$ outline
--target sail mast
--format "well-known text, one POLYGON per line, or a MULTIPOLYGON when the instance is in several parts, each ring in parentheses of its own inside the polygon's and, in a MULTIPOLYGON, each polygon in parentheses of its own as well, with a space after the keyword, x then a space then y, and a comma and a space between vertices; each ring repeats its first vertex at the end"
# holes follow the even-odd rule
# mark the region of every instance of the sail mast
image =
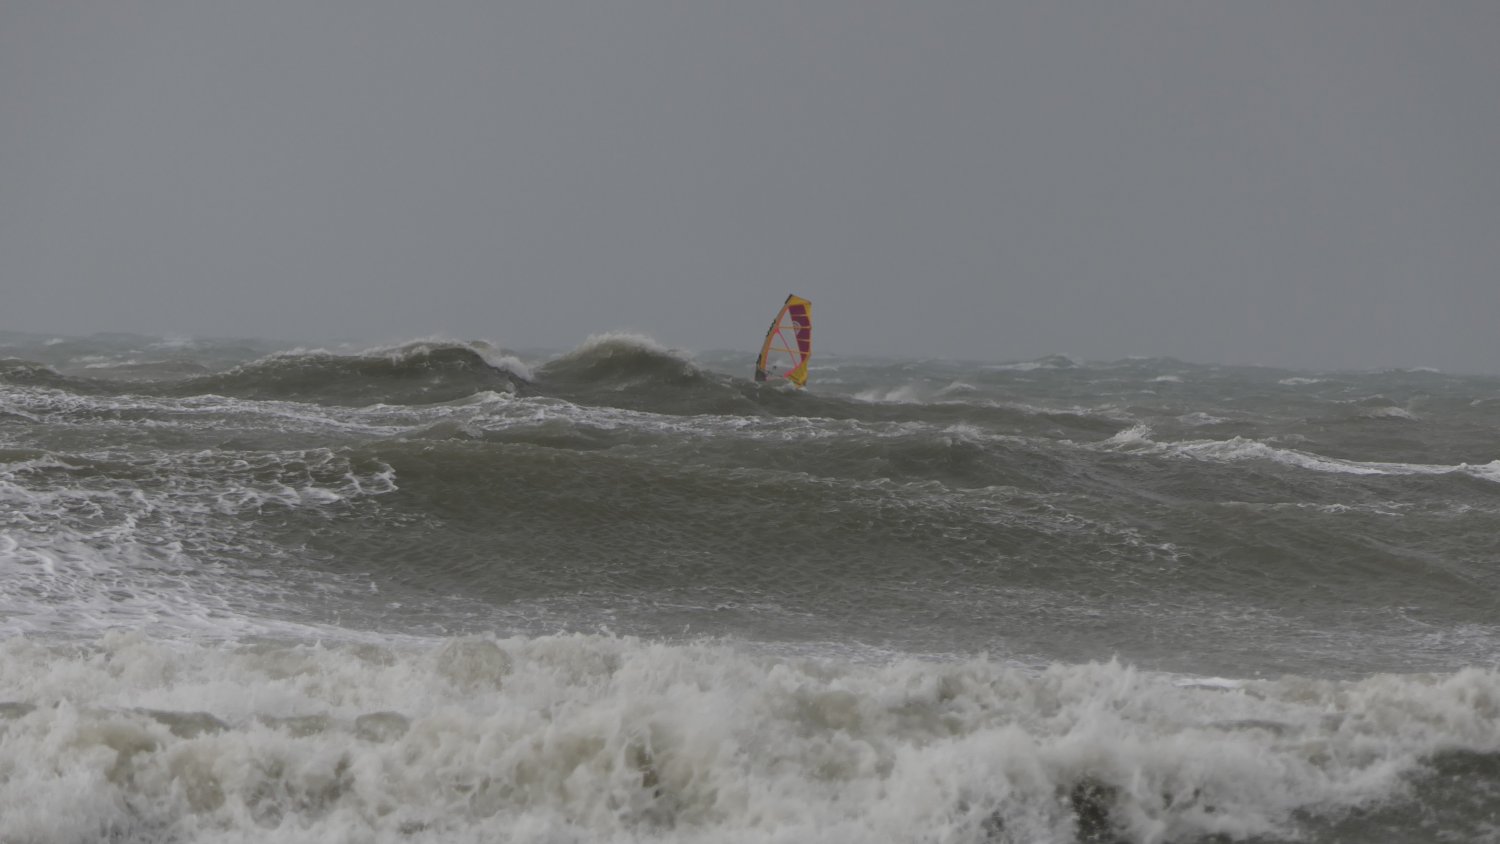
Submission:
POLYGON ((800 388, 805 386, 808 376, 808 363, 812 350, 811 302, 792 293, 786 299, 767 332, 755 369, 755 381, 766 381, 771 374, 771 367, 784 364, 787 371, 778 374, 800 388))

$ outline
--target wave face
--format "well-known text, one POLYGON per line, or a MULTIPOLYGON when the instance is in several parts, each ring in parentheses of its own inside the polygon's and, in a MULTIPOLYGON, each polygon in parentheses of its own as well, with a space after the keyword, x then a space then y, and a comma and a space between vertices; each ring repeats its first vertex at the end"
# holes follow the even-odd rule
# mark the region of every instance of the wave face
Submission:
POLYGON ((417 342, 394 348, 374 350, 352 355, 319 350, 296 350, 278 353, 222 372, 190 379, 170 387, 178 395, 214 393, 249 399, 285 399, 327 404, 367 405, 378 403, 408 405, 457 400, 484 390, 515 391, 522 377, 507 367, 507 361, 490 359, 487 348, 454 343, 417 342))
POLYGON ((1500 379, 1427 372, 1310 373, 1145 360, 1095 363, 1060 357, 1000 364, 820 357, 806 392, 750 381, 747 354, 680 352, 628 334, 598 336, 563 354, 511 353, 480 343, 428 340, 382 349, 301 350, 255 341, 2 335, 0 351, 0 841, 753 841, 1114 842, 1495 840, 1500 783, 1500 577, 1493 538, 1500 530, 1500 379))

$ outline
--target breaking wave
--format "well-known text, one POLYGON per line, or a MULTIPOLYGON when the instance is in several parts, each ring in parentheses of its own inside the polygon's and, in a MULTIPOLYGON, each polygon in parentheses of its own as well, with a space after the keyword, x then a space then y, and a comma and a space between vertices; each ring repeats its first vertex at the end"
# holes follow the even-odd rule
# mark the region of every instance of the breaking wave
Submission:
MULTIPOLYGON (((113 634, 91 643, 51 645, 14 638, 0 645, 0 673, 23 680, 0 705, 0 804, 16 808, 0 816, 0 838, 9 841, 293 841, 452 842, 653 841, 1000 842, 1286 840, 1338 830, 1362 806, 1411 802, 1426 780, 1463 767, 1472 793, 1500 786, 1500 676, 1490 671, 1335 682, 1296 678, 1249 682, 1192 681, 1107 663, 1028 670, 980 659, 949 664, 902 661, 874 666, 763 655, 715 643, 668 645, 600 635, 523 639, 461 638, 416 645, 328 644, 169 645, 132 634, 113 634)), ((1460 838, 1485 832, 1481 825, 1440 800, 1424 809, 1460 838)))
POLYGON ((492 350, 485 346, 453 342, 424 341, 347 356, 323 350, 296 350, 278 353, 218 374, 185 380, 170 387, 172 395, 222 394, 239 398, 296 400, 326 404, 364 406, 375 404, 427 404, 455 400, 485 391, 518 392, 526 384, 527 369, 512 357, 491 357, 492 350))

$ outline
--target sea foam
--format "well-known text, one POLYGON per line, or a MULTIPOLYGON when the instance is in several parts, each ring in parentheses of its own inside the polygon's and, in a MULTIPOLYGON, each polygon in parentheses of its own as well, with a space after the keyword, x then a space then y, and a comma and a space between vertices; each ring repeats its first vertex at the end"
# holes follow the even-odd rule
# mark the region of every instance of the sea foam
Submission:
POLYGON ((1109 663, 1027 670, 978 659, 951 664, 903 660, 875 666, 757 655, 721 642, 671 645, 604 636, 440 640, 415 646, 167 643, 133 634, 111 634, 91 643, 49 644, 18 638, 0 644, 0 671, 12 700, 0 701, 0 839, 8 841, 493 841, 1071 841, 1106 828, 1132 843, 1295 833, 1299 812, 1314 817, 1401 796, 1405 783, 1432 754, 1451 748, 1490 753, 1500 748, 1500 677, 1491 671, 1361 680, 1189 681, 1109 663))

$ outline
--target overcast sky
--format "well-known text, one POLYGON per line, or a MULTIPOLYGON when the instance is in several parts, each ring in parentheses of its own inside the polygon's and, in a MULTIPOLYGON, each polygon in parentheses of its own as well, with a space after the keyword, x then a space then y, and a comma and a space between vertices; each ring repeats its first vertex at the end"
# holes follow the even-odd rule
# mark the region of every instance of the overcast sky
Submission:
POLYGON ((74 333, 106 331, 293 339, 456 337, 519 347, 572 347, 592 333, 628 329, 681 349, 754 348, 787 292, 813 300, 818 349, 841 353, 1010 360, 1063 352, 1094 360, 1146 355, 1317 368, 1423 367, 1500 372, 1500 2, 1431 2, 945 2, 865 0, 602 2, 475 0, 0 0, 0 329, 74 333))

